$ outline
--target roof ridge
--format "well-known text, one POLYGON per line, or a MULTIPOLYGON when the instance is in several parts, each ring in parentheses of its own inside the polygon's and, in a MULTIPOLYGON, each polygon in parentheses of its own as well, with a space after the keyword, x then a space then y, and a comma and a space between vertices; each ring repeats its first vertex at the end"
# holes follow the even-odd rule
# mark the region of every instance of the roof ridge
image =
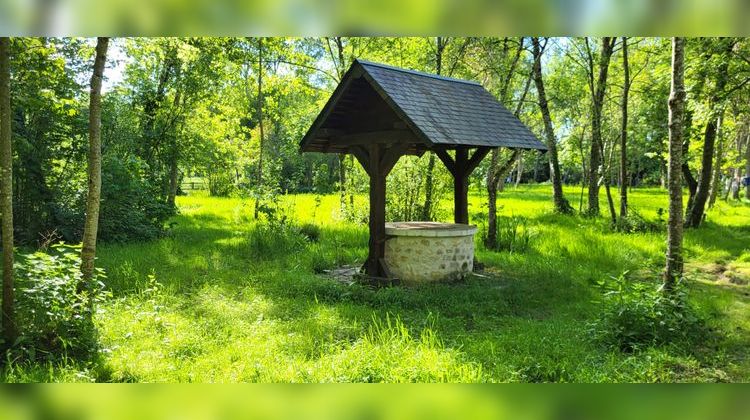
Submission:
POLYGON ((359 63, 363 65, 368 65, 382 68, 421 76, 441 80, 447 81, 481 86, 480 82, 468 80, 449 77, 415 70, 397 67, 381 63, 373 62, 361 59, 355 59, 354 61, 359 63))

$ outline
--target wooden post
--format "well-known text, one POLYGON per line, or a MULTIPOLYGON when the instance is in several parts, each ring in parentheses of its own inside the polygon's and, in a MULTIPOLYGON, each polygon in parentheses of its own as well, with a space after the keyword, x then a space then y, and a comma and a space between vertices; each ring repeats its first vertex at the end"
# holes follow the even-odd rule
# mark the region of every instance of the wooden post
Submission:
POLYGON ((391 144, 387 143, 376 143, 365 146, 351 146, 348 151, 355 156, 370 177, 370 186, 369 251, 368 258, 364 265, 366 274, 373 277, 390 277, 388 270, 383 264, 386 237, 385 230, 386 180, 388 174, 408 148, 409 142, 391 144))
POLYGON ((447 151, 442 149, 435 149, 434 151, 447 168, 454 178, 454 219, 455 223, 464 224, 469 224, 468 209, 468 178, 484 157, 491 151, 491 147, 479 147, 469 159, 468 149, 464 148, 456 149, 455 159, 448 155, 447 151))
POLYGON ((369 233, 369 252, 366 267, 366 273, 371 276, 380 278, 383 274, 380 265, 380 259, 384 257, 385 233, 385 209, 386 187, 386 178, 387 174, 382 169, 380 162, 382 151, 382 145, 374 144, 369 147, 369 156, 370 190, 369 194, 370 204, 369 233))
POLYGON ((455 157, 454 176, 454 221, 458 224, 468 224, 469 220, 468 213, 468 176, 471 172, 467 171, 468 155, 468 149, 457 149, 455 157))

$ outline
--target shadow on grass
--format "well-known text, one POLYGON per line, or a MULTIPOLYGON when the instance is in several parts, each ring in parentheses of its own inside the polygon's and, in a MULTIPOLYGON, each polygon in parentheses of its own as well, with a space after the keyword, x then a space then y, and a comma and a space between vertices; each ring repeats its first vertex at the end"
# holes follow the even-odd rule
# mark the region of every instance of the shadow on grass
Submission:
POLYGON ((729 254, 730 258, 734 259, 740 256, 743 252, 750 248, 750 226, 727 226, 716 223, 712 221, 706 221, 698 228, 690 229, 686 230, 686 243, 688 247, 692 244, 696 244, 705 250, 719 250, 729 254))
MULTIPOLYGON (((469 361, 479 362, 493 379, 541 381, 593 380, 596 376, 577 376, 576 371, 585 364, 590 369, 599 369, 607 356, 588 341, 584 325, 596 315, 597 290, 591 285, 604 277, 650 265, 664 246, 661 234, 626 235, 602 232, 603 221, 544 213, 531 219, 540 232, 531 251, 523 254, 496 253, 478 249, 478 257, 489 266, 487 276, 473 276, 461 283, 375 289, 358 284, 345 285, 314 273, 320 258, 326 264, 360 264, 366 254, 367 236, 364 227, 322 227, 320 243, 306 245, 295 251, 280 248, 260 259, 247 240, 253 226, 203 213, 176 217, 177 224, 170 237, 135 247, 107 248, 101 261, 108 270, 111 287, 122 296, 139 291, 151 271, 176 301, 175 309, 181 317, 201 324, 218 345, 229 345, 240 328, 252 328, 258 318, 271 323, 274 333, 284 337, 284 345, 277 351, 302 354, 305 359, 318 359, 345 348, 361 338, 374 319, 384 320, 388 314, 396 317, 415 334, 427 327, 436 333, 447 349, 459 349, 469 361), (242 311, 232 319, 213 306, 241 307, 254 298, 264 303, 263 309, 242 311)), ((202 353, 187 346, 176 352, 181 360, 191 360, 202 353)), ((747 336, 737 339, 736 347, 746 346, 747 336)))

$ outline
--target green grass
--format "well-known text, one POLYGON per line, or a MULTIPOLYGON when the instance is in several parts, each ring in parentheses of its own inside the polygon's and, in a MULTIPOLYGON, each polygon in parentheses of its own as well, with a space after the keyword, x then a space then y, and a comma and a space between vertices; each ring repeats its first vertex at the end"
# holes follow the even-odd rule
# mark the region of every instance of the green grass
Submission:
MULTIPOLYGON (((692 299, 723 337, 698 349, 653 348, 634 354, 624 354, 598 345, 587 332, 587 324, 598 317, 599 280, 628 271, 631 279, 657 282, 664 259, 664 232, 625 234, 611 232, 604 217, 597 219, 552 214, 548 186, 525 186, 500 193, 501 215, 523 215, 536 233, 527 252, 510 254, 486 251, 478 243, 477 256, 487 267, 486 272, 460 283, 376 289, 356 284, 348 286, 314 273, 322 267, 362 263, 366 255, 367 228, 340 220, 337 195, 325 196, 317 207, 314 195, 283 196, 282 207, 298 223, 314 223, 322 227, 320 242, 304 245, 294 253, 281 248, 277 255, 258 255, 249 245, 254 226, 252 201, 235 198, 211 198, 200 193, 178 198, 180 211, 168 236, 153 242, 100 246, 97 263, 108 271, 107 285, 114 295, 97 316, 104 350, 101 360, 93 364, 64 363, 6 367, 0 377, 7 381, 57 381, 236 382, 441 381, 462 382, 553 381, 576 382, 650 381, 750 381, 750 286, 741 283, 750 276, 750 204, 722 202, 708 213, 707 226, 686 233, 687 272, 692 299)), ((657 219, 657 209, 666 207, 666 193, 657 189, 638 189, 631 192, 632 207, 651 220, 657 219)), ((484 212, 483 196, 471 196, 470 214, 484 212)), ((579 192, 572 186, 567 192, 572 200, 579 192)), ((440 204, 448 209, 453 205, 446 199, 440 204)))

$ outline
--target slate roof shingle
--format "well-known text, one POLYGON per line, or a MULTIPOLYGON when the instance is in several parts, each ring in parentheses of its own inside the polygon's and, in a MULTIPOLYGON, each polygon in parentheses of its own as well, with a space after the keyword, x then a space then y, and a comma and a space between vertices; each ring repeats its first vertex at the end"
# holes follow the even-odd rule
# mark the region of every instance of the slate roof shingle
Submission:
MULTIPOLYGON (((355 60, 351 67, 360 66, 363 70, 362 75, 380 95, 407 123, 419 138, 429 145, 440 145, 448 147, 468 146, 473 147, 500 147, 547 150, 546 146, 515 116, 479 83, 394 67, 362 60, 355 60)), ((302 150, 320 122, 319 117, 301 143, 302 150)), ((333 105, 329 102, 325 108, 333 105)))

